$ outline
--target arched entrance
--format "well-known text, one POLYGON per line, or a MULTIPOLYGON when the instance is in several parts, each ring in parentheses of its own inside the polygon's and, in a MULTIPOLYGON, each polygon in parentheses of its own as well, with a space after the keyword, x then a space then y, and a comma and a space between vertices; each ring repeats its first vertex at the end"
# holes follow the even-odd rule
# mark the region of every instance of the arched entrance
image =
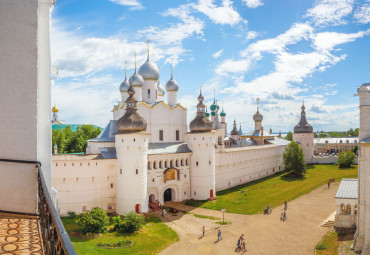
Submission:
POLYGON ((156 198, 155 200, 155 196, 156 195, 152 194, 149 196, 149 201, 151 202, 155 202, 156 198))
POLYGON ((172 201, 174 200, 173 198, 175 197, 175 193, 174 189, 170 188, 169 188, 165 190, 164 193, 164 202, 168 201, 172 201))

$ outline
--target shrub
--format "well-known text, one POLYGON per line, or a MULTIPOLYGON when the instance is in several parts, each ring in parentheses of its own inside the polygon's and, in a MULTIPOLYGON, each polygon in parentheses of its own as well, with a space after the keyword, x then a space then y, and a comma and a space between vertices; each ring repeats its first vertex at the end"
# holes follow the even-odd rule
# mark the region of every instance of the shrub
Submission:
POLYGON ((76 217, 76 213, 73 211, 67 211, 68 217, 72 219, 75 219, 76 217))
POLYGON ((322 243, 318 244, 317 244, 315 248, 318 250, 325 250, 326 249, 326 245, 322 243))
POLYGON ((302 148, 297 143, 293 141, 292 140, 286 148, 283 154, 283 162, 284 170, 289 174, 295 176, 301 176, 305 173, 305 169, 304 156, 302 148))
POLYGON ((133 212, 129 212, 125 217, 123 221, 120 216, 114 217, 112 218, 114 225, 114 230, 115 230, 122 233, 133 233, 141 228, 145 222, 144 217, 133 212))
POLYGON ((346 151, 348 152, 343 152, 339 154, 338 161, 339 167, 342 168, 350 168, 354 161, 356 156, 355 155, 352 151, 346 151))
POLYGON ((107 227, 109 224, 109 218, 104 210, 101 208, 95 207, 97 208, 92 208, 91 211, 88 211, 78 216, 76 220, 76 223, 82 227, 82 232, 85 233, 102 233, 107 231, 107 227))

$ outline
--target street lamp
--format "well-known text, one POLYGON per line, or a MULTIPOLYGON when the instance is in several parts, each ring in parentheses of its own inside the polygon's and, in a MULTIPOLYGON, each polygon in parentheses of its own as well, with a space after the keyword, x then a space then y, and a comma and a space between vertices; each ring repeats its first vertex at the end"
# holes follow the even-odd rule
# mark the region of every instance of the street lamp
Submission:
POLYGON ((226 210, 225 208, 220 210, 222 211, 220 212, 223 212, 223 225, 224 223, 224 214, 226 210))

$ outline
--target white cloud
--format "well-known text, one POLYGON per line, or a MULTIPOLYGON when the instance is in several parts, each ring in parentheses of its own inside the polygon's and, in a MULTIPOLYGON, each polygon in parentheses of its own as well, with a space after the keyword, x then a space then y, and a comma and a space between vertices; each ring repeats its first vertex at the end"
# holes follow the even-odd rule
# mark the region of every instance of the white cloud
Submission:
POLYGON ((257 35, 258 35, 256 31, 249 31, 247 34, 246 38, 247 40, 251 40, 257 37, 257 35))
POLYGON ((295 23, 290 29, 274 38, 260 40, 252 44, 250 44, 246 50, 242 51, 241 55, 246 56, 251 53, 272 52, 270 53, 276 52, 280 52, 284 50, 287 45, 295 44, 303 39, 308 39, 310 35, 313 31, 313 28, 309 24, 305 23, 295 23))
POLYGON ((355 11, 354 17, 357 22, 357 23, 364 24, 370 23, 370 6, 369 4, 365 4, 367 5, 361 6, 355 11))
POLYGON ((343 19, 351 13, 353 8, 354 0, 320 0, 316 2, 313 8, 307 10, 305 17, 307 18, 311 18, 316 26, 332 25, 334 26, 346 24, 348 22, 343 19))
POLYGON ((224 50, 225 49, 222 49, 218 51, 213 54, 212 57, 216 59, 220 57, 224 50))
POLYGON ((216 67, 215 71, 218 75, 222 75, 225 76, 229 74, 227 73, 244 73, 249 70, 250 65, 250 61, 245 59, 239 60, 229 59, 222 62, 216 67))
POLYGON ((365 31, 360 31, 356 33, 347 33, 329 32, 325 32, 319 33, 312 35, 313 45, 314 43, 314 48, 319 49, 317 50, 329 51, 333 50, 335 46, 346 43, 355 41, 358 38, 360 38, 370 34, 370 29, 369 29, 365 31))
POLYGON ((222 0, 222 2, 220 6, 218 6, 214 4, 214 0, 199 0, 197 4, 193 4, 192 7, 198 11, 201 12, 209 17, 214 23, 219 24, 225 25, 226 24, 230 25, 234 25, 242 21, 247 22, 242 19, 242 18, 238 12, 236 11, 232 5, 232 1, 228 0, 222 0))
POLYGON ((139 10, 144 9, 144 8, 140 2, 136 0, 108 0, 110 1, 117 4, 125 6, 129 6, 131 10, 139 10))
POLYGON ((255 8, 263 5, 262 0, 242 0, 247 6, 247 7, 251 8, 255 8))

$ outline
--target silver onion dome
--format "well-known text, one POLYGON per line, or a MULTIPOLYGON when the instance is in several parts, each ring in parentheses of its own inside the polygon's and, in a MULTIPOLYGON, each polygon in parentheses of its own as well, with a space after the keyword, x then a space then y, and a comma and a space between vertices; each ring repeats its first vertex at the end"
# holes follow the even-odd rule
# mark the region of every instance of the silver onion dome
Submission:
POLYGON ((164 96, 165 92, 165 90, 160 83, 160 81, 158 81, 157 86, 158 91, 158 95, 163 96, 164 96))
POLYGON ((119 88, 121 93, 123 93, 127 92, 130 86, 128 80, 127 82, 127 78, 125 78, 125 80, 121 83, 119 88))
POLYGON ((254 113, 253 119, 255 122, 259 122, 257 121, 261 122, 263 120, 263 116, 258 110, 255 115, 254 113))
POLYGON ((179 88, 178 84, 173 78, 173 65, 172 63, 171 70, 171 76, 170 80, 166 83, 166 90, 169 91, 175 91, 177 92, 179 88))
POLYGON ((130 81, 130 85, 132 85, 134 87, 142 87, 144 82, 143 78, 135 71, 135 73, 131 76, 130 81))
POLYGON ((149 59, 149 54, 147 60, 139 69, 138 72, 144 80, 153 80, 157 81, 159 79, 160 73, 157 65, 149 59))

